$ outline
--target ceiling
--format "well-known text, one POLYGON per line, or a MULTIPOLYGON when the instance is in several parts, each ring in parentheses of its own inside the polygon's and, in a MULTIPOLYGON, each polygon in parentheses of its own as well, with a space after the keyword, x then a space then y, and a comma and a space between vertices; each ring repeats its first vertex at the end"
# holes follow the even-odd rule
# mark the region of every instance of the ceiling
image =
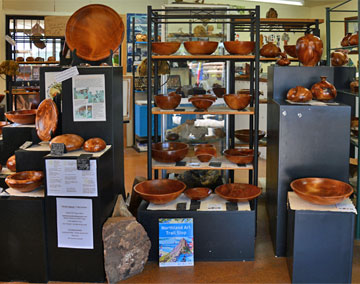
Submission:
POLYGON ((326 5, 330 7, 334 6, 334 4, 340 3, 344 1, 334 0, 305 0, 305 6, 310 7, 318 6, 322 5, 326 5))

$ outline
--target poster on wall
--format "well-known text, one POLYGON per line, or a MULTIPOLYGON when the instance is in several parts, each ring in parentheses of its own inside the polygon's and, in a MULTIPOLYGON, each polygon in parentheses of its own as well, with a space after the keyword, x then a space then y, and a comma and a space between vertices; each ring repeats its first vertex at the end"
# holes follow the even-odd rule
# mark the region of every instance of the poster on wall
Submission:
POLYGON ((73 94, 72 93, 73 101, 73 122, 92 121, 106 121, 106 113, 105 90, 105 74, 96 74, 94 75, 79 75, 72 78, 73 94))
POLYGON ((61 72, 45 72, 44 76, 45 78, 45 99, 54 99, 57 95, 61 94, 62 88, 62 83, 56 81, 56 76, 61 72))

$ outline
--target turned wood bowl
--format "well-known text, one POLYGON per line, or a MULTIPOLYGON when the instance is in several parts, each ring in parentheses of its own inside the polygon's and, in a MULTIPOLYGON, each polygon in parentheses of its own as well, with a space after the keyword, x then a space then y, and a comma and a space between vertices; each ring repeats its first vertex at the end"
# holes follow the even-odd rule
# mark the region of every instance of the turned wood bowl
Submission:
POLYGON ((306 102, 311 100, 313 96, 310 90, 304 87, 300 86, 296 86, 295 88, 291 88, 288 92, 287 95, 287 99, 294 102, 306 102))
POLYGON ((32 109, 28 110, 19 110, 6 112, 5 115, 7 119, 15 123, 22 124, 34 124, 37 110, 35 109, 32 109))
POLYGON ((253 149, 235 148, 233 149, 225 149, 223 153, 226 159, 233 163, 238 164, 247 164, 252 163, 254 156, 254 151, 253 149))
POLYGON ((37 132, 38 137, 43 141, 50 141, 55 132, 57 128, 58 120, 58 110, 56 105, 53 101, 52 99, 44 99, 40 104, 36 112, 35 125, 37 132))
POLYGON ((83 145, 83 150, 87 152, 99 152, 105 149, 106 147, 106 143, 103 139, 99 138, 91 138, 87 140, 86 140, 83 145))
POLYGON ((296 46, 296 53, 299 61, 305 66, 315 66, 320 60, 322 55, 323 49, 323 45, 322 41, 319 37, 315 36, 312 34, 305 34, 307 35, 301 37, 297 39, 296 46))
POLYGON ((8 186, 14 189, 18 190, 22 192, 29 192, 34 190, 43 184, 44 174, 42 171, 22 171, 24 172, 20 172, 12 174, 6 177, 5 181, 8 186))
POLYGON ((174 109, 180 104, 181 100, 181 95, 174 92, 172 92, 167 95, 160 94, 154 96, 155 104, 160 108, 165 110, 169 110, 174 109))
MULTIPOLYGON (((235 130, 235 137, 240 140, 244 142, 249 142, 250 140, 250 133, 249 129, 242 129, 240 130, 235 130)), ((265 137, 265 131, 259 130, 258 131, 258 140, 260 140, 265 137)))
POLYGON ((211 94, 195 94, 197 95, 193 95, 187 99, 189 100, 187 101, 191 102, 191 100, 200 99, 205 99, 212 100, 214 103, 217 99, 217 97, 211 94))
POLYGON ((164 163, 172 163, 180 161, 187 155, 189 148, 189 147, 186 143, 180 142, 159 142, 157 143, 153 143, 152 146, 152 158, 156 161, 164 163))
POLYGON ((234 183, 230 184, 226 184, 218 186, 215 190, 215 193, 222 198, 229 201, 234 202, 243 202, 251 200, 257 197, 261 194, 261 188, 258 187, 254 185, 239 183, 234 183))
POLYGON ((186 41, 185 43, 184 41, 184 46, 188 53, 189 53, 193 55, 209 55, 213 53, 217 48, 218 44, 218 42, 212 41, 186 41))
POLYGON ((181 44, 181 42, 153 42, 152 45, 152 49, 153 53, 155 53, 159 55, 170 55, 176 52, 179 48, 181 44))
POLYGON ((324 205, 330 205, 339 203, 352 194, 353 190, 352 186, 344 182, 338 180, 325 178, 303 178, 292 181, 290 185, 293 190, 298 196, 307 201, 315 204, 324 205))
POLYGON ((234 110, 241 110, 247 107, 249 104, 251 100, 251 98, 250 91, 249 93, 245 93, 229 94, 225 94, 223 98, 228 107, 234 110))
POLYGON ((212 89, 214 93, 218 98, 222 98, 223 96, 226 92, 226 88, 220 87, 215 87, 212 89))
POLYGON ((214 157, 216 157, 216 149, 214 145, 210 144, 199 144, 194 147, 195 156, 197 157, 200 162, 208 162, 214 157))
POLYGON ((50 148, 52 143, 62 143, 65 145, 67 152, 77 150, 81 148, 84 142, 84 139, 78 135, 74 134, 64 134, 54 137, 50 142, 50 148))
POLYGON ((195 188, 191 188, 187 189, 184 193, 189 199, 194 200, 200 200, 204 199, 209 196, 212 192, 213 191, 209 188, 203 187, 197 187, 195 188))
POLYGON ((260 49, 260 55, 264 57, 273 58, 279 56, 280 52, 281 54, 281 50, 278 46, 271 42, 270 42, 266 44, 260 49))
POLYGON ((6 163, 6 166, 10 171, 15 172, 16 172, 16 159, 15 155, 13 155, 9 157, 6 163))
POLYGON ((210 99, 207 99, 195 98, 191 100, 190 101, 196 109, 201 110, 207 110, 212 105, 214 101, 210 99))
POLYGON ((225 49, 231 54, 236 55, 247 55, 253 52, 255 48, 255 42, 251 41, 225 41, 224 44, 225 49))
POLYGON ((11 123, 4 121, 0 121, 0 136, 2 134, 2 130, 4 126, 8 125, 11 123))
POLYGON ((291 57, 295 58, 297 57, 296 50, 296 45, 284 45, 284 49, 287 55, 291 56, 291 57))
POLYGON ((166 139, 170 141, 175 141, 179 139, 179 134, 173 132, 169 132, 166 136, 166 139))
POLYGON ((147 180, 139 183, 134 186, 134 191, 138 194, 145 200, 151 203, 158 204, 165 204, 176 199, 181 193, 185 190, 186 186, 183 182, 177 180, 167 179, 156 179, 154 180, 147 180))

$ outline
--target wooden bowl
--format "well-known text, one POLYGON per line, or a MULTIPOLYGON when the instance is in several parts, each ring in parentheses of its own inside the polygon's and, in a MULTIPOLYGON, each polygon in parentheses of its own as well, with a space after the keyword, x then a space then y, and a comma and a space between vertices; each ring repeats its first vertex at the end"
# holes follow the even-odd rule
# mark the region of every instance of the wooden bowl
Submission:
POLYGON ((241 110, 247 107, 249 104, 251 100, 251 96, 250 93, 239 93, 237 94, 225 94, 223 98, 228 107, 234 110, 241 110))
POLYGON ((106 147, 106 143, 103 139, 99 138, 91 138, 87 140, 86 140, 84 144, 83 145, 83 150, 89 152, 99 152, 105 149, 106 147))
POLYGON ((193 55, 209 55, 213 53, 217 48, 218 44, 218 42, 212 41, 186 41, 185 43, 184 41, 184 46, 188 53, 189 53, 193 55))
POLYGON ((178 134, 173 132, 169 132, 166 136, 166 139, 170 141, 175 141, 179 139, 179 135, 178 134))
POLYGON ((247 164, 252 163, 254 156, 254 151, 253 149, 235 148, 233 149, 227 149, 223 152, 226 159, 233 163, 238 164, 247 164))
POLYGON ((32 191, 37 188, 41 185, 43 184, 44 174, 42 171, 22 171, 24 172, 20 172, 12 174, 6 177, 5 181, 8 186, 14 189, 18 190, 22 192, 28 192, 32 191))
POLYGON ((258 187, 254 185, 239 183, 233 183, 231 184, 226 184, 218 186, 215 190, 215 193, 224 199, 233 202, 243 202, 251 200, 257 197, 261 194, 261 188, 258 187))
POLYGON ((34 124, 37 110, 35 109, 32 109, 28 110, 19 110, 6 112, 5 115, 7 119, 15 123, 22 124, 34 124))
POLYGON ((56 105, 52 99, 44 99, 40 104, 37 110, 35 121, 35 125, 37 132, 38 137, 43 141, 50 141, 55 132, 57 128, 58 120, 58 114, 59 116, 58 110, 56 105))
POLYGON ((342 201, 353 193, 353 189, 352 186, 344 182, 332 179, 324 178, 303 178, 292 181, 290 185, 293 190, 298 196, 307 201, 315 204, 324 205, 329 205, 336 204, 342 201))
POLYGON ((152 158, 156 161, 164 163, 172 163, 180 161, 185 157, 188 152, 189 148, 189 147, 186 143, 178 142, 160 142, 156 143, 152 143, 152 158))
POLYGON ((255 42, 251 41, 225 41, 224 44, 225 49, 231 54, 236 55, 247 55, 253 52, 255 48, 255 42))
POLYGON ((217 154, 215 146, 211 144, 199 144, 194 147, 195 155, 201 163, 202 162, 208 162, 214 157, 216 157, 216 153, 217 154))
POLYGON ((2 134, 2 130, 4 126, 8 125, 11 123, 4 121, 0 121, 0 136, 2 134))
POLYGON ((284 45, 284 49, 286 53, 287 54, 292 57, 295 58, 297 57, 296 50, 296 45, 284 45))
POLYGON ((189 199, 194 200, 200 200, 204 199, 210 195, 212 191, 210 188, 202 187, 198 187, 194 188, 191 188, 187 189, 184 193, 189 199))
POLYGON ((212 105, 214 101, 209 99, 202 99, 198 98, 200 99, 192 99, 191 102, 196 109, 201 110, 207 110, 212 105))
POLYGON ((6 166, 10 171, 15 172, 16 172, 16 159, 15 155, 13 155, 9 157, 6 163, 6 166))
POLYGON ((84 142, 84 139, 78 135, 74 134, 65 134, 57 136, 50 141, 50 148, 52 143, 61 143, 65 144, 66 149, 68 152, 71 151, 77 150, 81 148, 84 142))
MULTIPOLYGON (((242 129, 240 130, 235 130, 235 137, 240 140, 244 142, 249 142, 250 140, 250 133, 249 129, 242 129)), ((265 137, 265 131, 259 130, 258 131, 258 140, 260 140, 265 137)))
POLYGON ((212 89, 214 93, 218 98, 222 98, 223 96, 226 92, 226 88, 220 87, 215 87, 212 89))
POLYGON ((134 191, 140 195, 143 199, 151 203, 158 204, 165 204, 175 199, 185 190, 186 186, 183 182, 177 180, 167 179, 158 179, 154 180, 147 180, 139 183, 134 186, 134 191))
POLYGON ((157 54, 162 55, 170 55, 176 52, 179 48, 181 44, 181 42, 153 42, 152 45, 152 51, 157 54))
POLYGON ((181 95, 174 92, 172 92, 167 95, 160 94, 154 96, 155 104, 160 108, 165 110, 169 110, 174 109, 180 104, 181 100, 181 95))
POLYGON ((205 99, 212 100, 214 103, 217 99, 217 97, 213 95, 209 94, 196 94, 198 95, 194 95, 188 98, 188 101, 191 102, 192 100, 199 99, 205 99))

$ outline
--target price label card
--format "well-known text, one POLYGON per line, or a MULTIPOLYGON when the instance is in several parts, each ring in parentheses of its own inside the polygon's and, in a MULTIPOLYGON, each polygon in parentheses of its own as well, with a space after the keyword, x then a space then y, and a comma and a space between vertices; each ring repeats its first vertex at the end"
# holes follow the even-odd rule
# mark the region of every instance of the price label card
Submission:
POLYGON ((62 156, 65 152, 65 144, 61 143, 52 143, 51 146, 51 155, 56 156, 62 156))
POLYGON ((90 158, 92 158, 92 154, 81 154, 77 159, 77 169, 80 170, 90 170, 90 158))
POLYGON ((24 144, 19 147, 20 149, 24 150, 30 147, 33 143, 32 141, 26 141, 24 144))

